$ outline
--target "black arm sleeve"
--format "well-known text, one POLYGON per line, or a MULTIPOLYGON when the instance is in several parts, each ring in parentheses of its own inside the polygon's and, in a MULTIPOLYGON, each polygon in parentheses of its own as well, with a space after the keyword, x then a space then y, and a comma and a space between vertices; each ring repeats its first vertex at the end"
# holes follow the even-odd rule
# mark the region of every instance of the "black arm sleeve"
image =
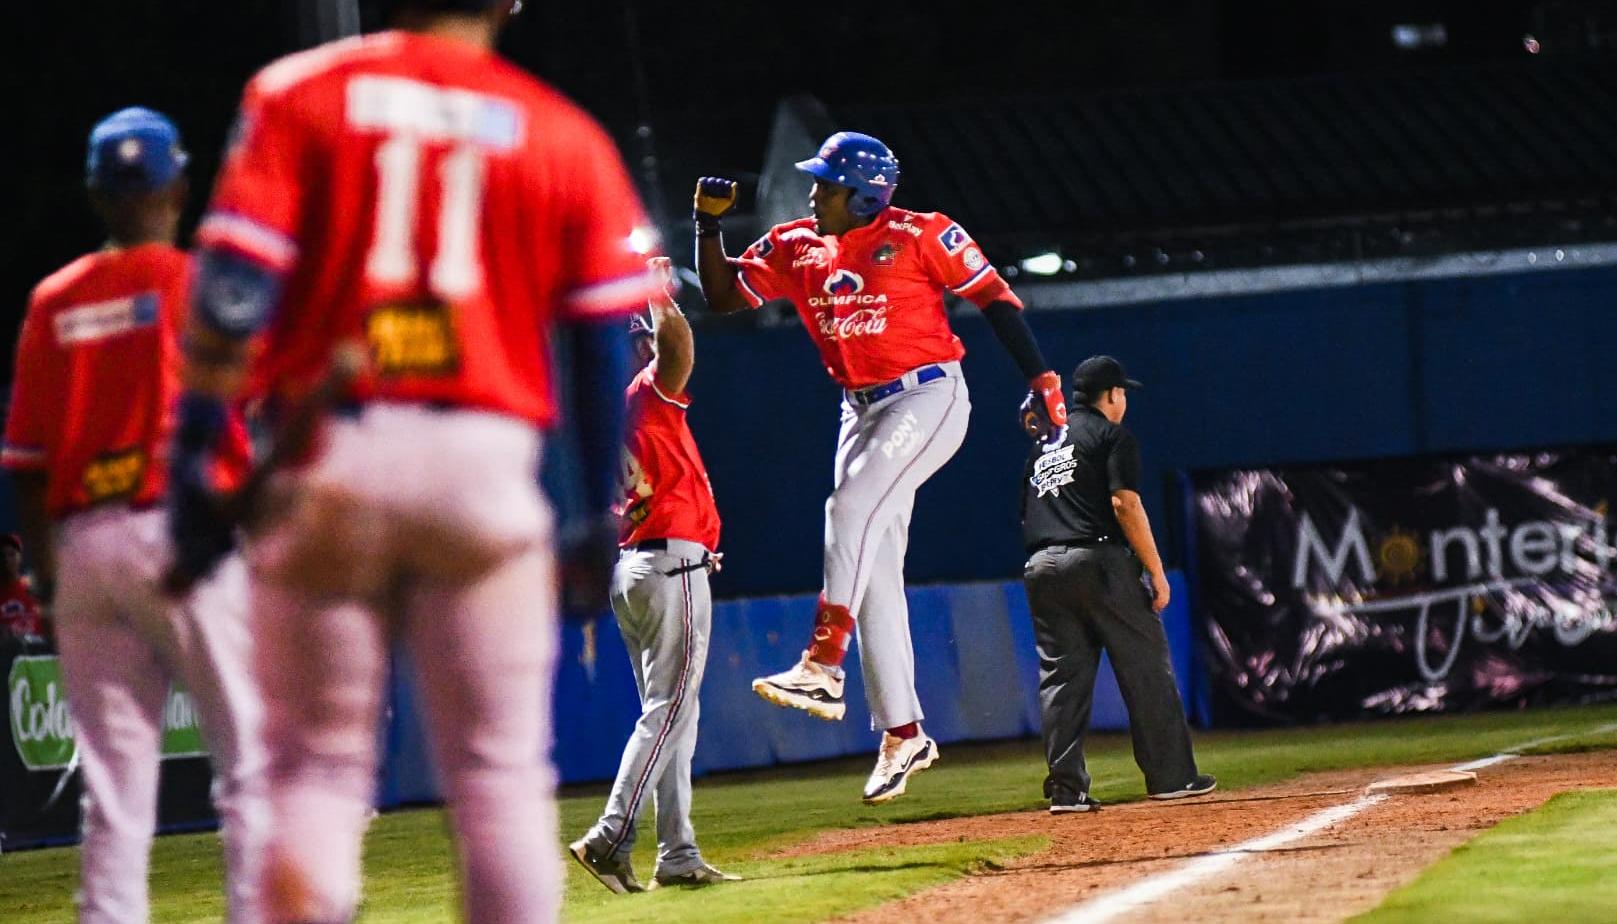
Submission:
POLYGON ((1031 380, 1049 369, 1032 333, 1022 316, 1022 312, 1012 303, 1004 301, 994 301, 982 309, 996 337, 1006 347, 1025 379, 1031 380))

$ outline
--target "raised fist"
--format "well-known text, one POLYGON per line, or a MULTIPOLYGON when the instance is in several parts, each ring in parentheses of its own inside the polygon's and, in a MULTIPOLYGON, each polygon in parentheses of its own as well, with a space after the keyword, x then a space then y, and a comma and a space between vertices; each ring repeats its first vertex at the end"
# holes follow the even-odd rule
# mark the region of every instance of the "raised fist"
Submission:
POLYGON ((715 220, 729 211, 736 205, 738 185, 735 181, 716 177, 703 177, 697 182, 694 200, 694 211, 697 218, 705 217, 715 220))

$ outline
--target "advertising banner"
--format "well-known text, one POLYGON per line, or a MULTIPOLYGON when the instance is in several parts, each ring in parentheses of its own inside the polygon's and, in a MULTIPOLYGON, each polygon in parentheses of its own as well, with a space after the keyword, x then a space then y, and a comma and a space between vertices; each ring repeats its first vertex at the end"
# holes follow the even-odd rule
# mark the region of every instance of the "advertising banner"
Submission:
MULTIPOLYGON (((9 848, 31 843, 71 840, 78 828, 79 766, 75 735, 58 658, 33 646, 21 651, 9 638, 0 652, 0 665, 5 665, 6 687, 5 708, 10 744, 0 755, 0 847, 9 848)), ((210 775, 194 702, 182 687, 174 686, 167 695, 162 718, 162 758, 165 763, 160 798, 160 825, 189 825, 205 823, 213 817, 208 794, 210 775)))
POLYGON ((1617 492, 1617 448, 1602 447, 1473 457, 1415 459, 1203 473, 1191 478, 1199 616, 1204 624, 1216 722, 1283 722, 1617 699, 1617 529, 1609 511, 1617 492))

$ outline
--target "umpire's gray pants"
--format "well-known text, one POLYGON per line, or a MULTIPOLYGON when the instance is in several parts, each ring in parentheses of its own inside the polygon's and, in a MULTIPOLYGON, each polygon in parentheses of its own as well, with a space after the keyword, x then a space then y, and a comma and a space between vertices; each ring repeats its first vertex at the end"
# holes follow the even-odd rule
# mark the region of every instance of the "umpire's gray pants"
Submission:
POLYGON ((699 690, 707 655, 711 621, 711 601, 707 569, 697 566, 704 560, 705 550, 696 543, 670 539, 668 552, 624 551, 614 570, 611 603, 629 653, 643 709, 625 750, 604 812, 587 837, 590 847, 597 852, 627 861, 637 836, 638 818, 654 799, 659 847, 656 873, 666 876, 683 875, 703 865, 690 820, 691 792, 690 768, 698 731, 699 690))
POLYGON ((1174 678, 1164 630, 1141 582, 1142 568, 1137 558, 1121 545, 1104 544, 1093 547, 1044 549, 1031 556, 1023 572, 1040 662, 1041 725, 1049 772, 1045 786, 1047 797, 1056 785, 1087 794, 1091 784, 1082 747, 1091 716, 1094 683, 1103 648, 1108 653, 1128 712, 1134 755, 1151 793, 1171 791, 1189 783, 1197 774, 1188 727, 1174 678))

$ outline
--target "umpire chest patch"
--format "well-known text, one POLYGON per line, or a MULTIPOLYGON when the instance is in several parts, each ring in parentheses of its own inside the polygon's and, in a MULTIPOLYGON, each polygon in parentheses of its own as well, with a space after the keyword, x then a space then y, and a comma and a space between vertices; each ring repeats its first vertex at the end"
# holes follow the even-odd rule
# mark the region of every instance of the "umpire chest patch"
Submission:
POLYGON ((1030 483, 1037 491, 1037 496, 1042 497, 1057 493, 1060 488, 1073 482, 1076 463, 1074 456, 1075 446, 1068 445, 1045 452, 1035 464, 1030 483))

